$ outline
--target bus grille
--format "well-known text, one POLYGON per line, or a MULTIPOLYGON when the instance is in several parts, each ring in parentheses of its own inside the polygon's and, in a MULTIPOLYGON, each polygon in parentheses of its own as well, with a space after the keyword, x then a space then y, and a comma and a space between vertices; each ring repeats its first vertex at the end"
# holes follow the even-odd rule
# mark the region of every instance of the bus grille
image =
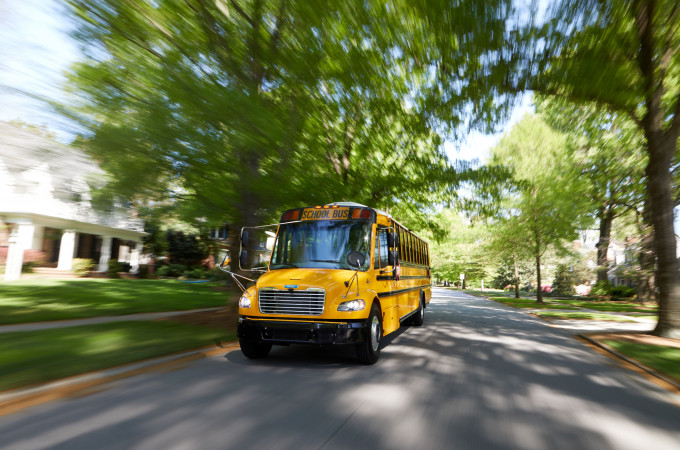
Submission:
POLYGON ((261 313, 268 314, 295 315, 320 315, 324 312, 325 298, 325 291, 321 289, 315 290, 284 290, 262 289, 259 292, 259 308, 261 313))

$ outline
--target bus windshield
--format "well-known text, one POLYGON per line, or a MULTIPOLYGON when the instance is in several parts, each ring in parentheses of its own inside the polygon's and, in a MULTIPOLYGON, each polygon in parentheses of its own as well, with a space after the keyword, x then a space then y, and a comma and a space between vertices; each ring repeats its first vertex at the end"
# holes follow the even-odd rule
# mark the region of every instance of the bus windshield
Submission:
POLYGON ((270 266, 270 270, 290 268, 319 268, 357 270, 347 263, 347 256, 352 251, 358 251, 365 255, 366 261, 360 270, 365 271, 369 268, 370 250, 370 222, 363 220, 322 220, 320 221, 306 221, 281 225, 275 243, 270 266))

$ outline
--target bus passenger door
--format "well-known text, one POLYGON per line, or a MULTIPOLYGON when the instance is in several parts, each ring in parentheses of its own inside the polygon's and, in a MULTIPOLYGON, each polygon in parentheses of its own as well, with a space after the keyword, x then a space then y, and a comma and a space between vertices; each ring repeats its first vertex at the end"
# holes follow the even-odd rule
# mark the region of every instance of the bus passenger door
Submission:
POLYGON ((383 311, 383 329, 386 334, 399 328, 399 317, 396 305, 396 297, 390 295, 394 289, 394 281, 396 273, 390 263, 388 239, 389 228, 381 225, 377 225, 376 233, 374 265, 376 285, 375 290, 379 295, 380 300, 383 311))

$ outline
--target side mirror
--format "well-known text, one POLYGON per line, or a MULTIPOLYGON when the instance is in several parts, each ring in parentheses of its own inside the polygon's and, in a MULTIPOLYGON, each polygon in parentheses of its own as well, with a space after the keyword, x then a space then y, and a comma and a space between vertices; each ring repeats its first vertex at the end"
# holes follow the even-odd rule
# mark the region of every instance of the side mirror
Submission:
POLYGON ((396 232, 392 230, 390 230, 387 234, 387 243, 389 248, 394 248, 396 245, 396 232))
POLYGON ((388 253, 388 265, 391 266, 395 266, 397 262, 398 258, 398 254, 397 251, 391 250, 388 253))
POLYGON ((248 247, 249 241, 249 234, 247 230, 242 230, 241 237, 241 243, 243 247, 248 247))
POLYGON ((222 269, 226 269, 228 270, 230 266, 231 260, 229 251, 227 249, 225 256, 220 264, 220 268, 222 269))
POLYGON ((246 250, 241 250, 239 260, 241 267, 247 267, 248 265, 248 253, 246 250))
POLYGON ((347 257, 347 262, 351 268, 352 267, 358 269, 365 263, 366 259, 365 255, 363 253, 356 251, 351 251, 347 257))

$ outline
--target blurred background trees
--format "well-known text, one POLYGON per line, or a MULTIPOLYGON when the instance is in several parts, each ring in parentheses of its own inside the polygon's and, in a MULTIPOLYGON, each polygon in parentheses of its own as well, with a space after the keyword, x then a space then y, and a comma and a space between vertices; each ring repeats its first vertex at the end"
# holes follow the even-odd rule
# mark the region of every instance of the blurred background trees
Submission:
MULTIPOLYGON (((661 314, 656 334, 678 337, 680 330, 680 282, 673 225, 673 208, 680 203, 677 141, 680 133, 680 53, 680 7, 672 0, 620 2, 589 0, 520 4, 507 0, 486 1, 406 0, 347 2, 272 0, 165 0, 154 2, 71 0, 69 5, 84 58, 72 68, 68 86, 74 96, 61 112, 78 121, 83 131, 77 142, 112 176, 106 188, 152 210, 161 205, 187 221, 240 226, 275 220, 286 207, 348 199, 388 210, 410 226, 441 238, 457 227, 438 215, 442 207, 455 205, 462 181, 488 199, 467 210, 494 219, 484 247, 495 262, 534 259, 539 280, 541 257, 548 247, 562 248, 591 219, 599 230, 598 279, 606 278, 606 253, 616 221, 626 215, 638 229, 638 297, 658 293, 661 314), (527 118, 498 145, 490 166, 478 168, 448 160, 442 144, 464 136, 472 129, 491 131, 503 123, 519 97, 530 91, 537 95, 538 118, 527 118)), ((463 260, 475 267, 475 259, 441 241, 436 252, 448 279, 463 260)))

